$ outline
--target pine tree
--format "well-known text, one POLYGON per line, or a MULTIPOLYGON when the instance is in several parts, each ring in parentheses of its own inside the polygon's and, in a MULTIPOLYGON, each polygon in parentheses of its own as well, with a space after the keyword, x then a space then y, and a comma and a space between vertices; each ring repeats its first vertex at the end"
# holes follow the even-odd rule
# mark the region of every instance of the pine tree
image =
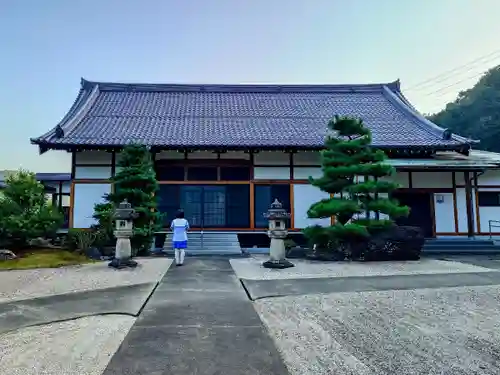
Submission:
POLYGON ((116 206, 126 199, 129 202, 139 215, 134 221, 134 234, 131 239, 131 243, 134 254, 142 255, 149 252, 154 237, 154 233, 161 228, 161 216, 157 210, 157 203, 155 195, 159 188, 154 169, 154 165, 149 151, 145 146, 139 145, 129 145, 124 148, 120 155, 120 159, 118 165, 119 169, 114 178, 112 179, 114 183, 114 191, 105 197, 107 201, 112 203, 116 206))
POLYGON ((355 241, 361 237, 367 238, 378 230, 382 230, 392 225, 395 218, 408 215, 408 208, 389 198, 392 191, 398 188, 398 184, 380 178, 394 174, 393 167, 383 162, 386 158, 385 152, 371 148, 371 132, 363 124, 362 120, 350 117, 341 117, 337 116, 328 123, 329 129, 334 133, 325 140, 325 149, 322 153, 322 166, 323 176, 316 179, 310 177, 310 183, 325 192, 329 193, 331 197, 320 201, 313 204, 308 211, 308 218, 327 218, 334 217, 336 223, 329 227, 321 227, 317 226, 306 228, 304 232, 310 241, 321 247, 327 248, 341 241, 347 242, 355 241), (387 218, 380 218, 382 213, 387 218))

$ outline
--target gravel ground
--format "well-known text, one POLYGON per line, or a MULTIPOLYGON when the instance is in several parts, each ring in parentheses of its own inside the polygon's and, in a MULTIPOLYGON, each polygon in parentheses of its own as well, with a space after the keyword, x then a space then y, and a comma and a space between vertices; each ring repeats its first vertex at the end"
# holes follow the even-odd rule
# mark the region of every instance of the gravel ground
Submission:
POLYGON ((495 375, 500 373, 500 286, 495 286, 473 287, 331 294, 275 298, 256 301, 254 306, 274 339, 292 375, 325 375, 329 374, 348 375, 411 375, 495 375))
POLYGON ((0 375, 101 375, 112 356, 116 351, 135 321, 132 317, 115 315, 117 316, 98 316, 83 318, 71 321, 28 328, 0 336, 0 356, 1 360, 0 375))
POLYGON ((28 299, 53 295, 84 291, 94 290, 159 281, 167 271, 172 263, 172 259, 164 258, 144 258, 137 261, 141 264, 135 269, 128 269, 116 270, 108 267, 108 262, 101 262, 93 264, 60 268, 8 271, 0 272, 0 303, 10 301, 28 299))
POLYGON ((471 272, 483 272, 498 271, 486 268, 458 262, 429 259, 423 259, 418 261, 386 262, 371 262, 367 263, 353 262, 313 262, 306 260, 291 260, 295 265, 295 267, 281 270, 263 268, 261 263, 269 258, 265 256, 254 255, 253 257, 241 259, 231 259, 230 262, 238 278, 253 280, 289 279, 335 277, 372 276, 406 275, 421 274, 465 273, 471 272))

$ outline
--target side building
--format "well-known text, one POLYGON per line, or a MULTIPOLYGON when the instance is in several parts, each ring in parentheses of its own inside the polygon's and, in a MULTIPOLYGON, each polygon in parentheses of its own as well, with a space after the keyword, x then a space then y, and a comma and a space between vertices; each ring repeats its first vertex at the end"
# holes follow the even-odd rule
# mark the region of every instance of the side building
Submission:
POLYGON ((65 117, 49 132, 31 140, 43 152, 50 150, 63 150, 72 153, 70 227, 86 228, 93 224, 93 208, 112 187, 109 179, 117 172, 121 149, 129 143, 141 143, 150 147, 160 185, 159 208, 171 220, 176 210, 183 207, 194 230, 248 232, 263 232, 268 224, 262 215, 274 198, 278 198, 291 213, 290 228, 297 231, 313 223, 328 224, 331 219, 313 220, 307 218, 307 210, 312 203, 326 196, 308 183, 308 177, 321 175, 320 154, 327 131, 326 124, 334 114, 361 117, 373 132, 373 145, 387 153, 397 172, 392 178, 401 185, 395 196, 412 209, 405 223, 420 226, 428 237, 485 235, 490 233, 490 225, 500 218, 500 155, 472 150, 475 142, 454 134, 431 123, 414 109, 401 92, 399 81, 386 84, 348 85, 188 85, 107 83, 82 80, 79 94, 65 117))

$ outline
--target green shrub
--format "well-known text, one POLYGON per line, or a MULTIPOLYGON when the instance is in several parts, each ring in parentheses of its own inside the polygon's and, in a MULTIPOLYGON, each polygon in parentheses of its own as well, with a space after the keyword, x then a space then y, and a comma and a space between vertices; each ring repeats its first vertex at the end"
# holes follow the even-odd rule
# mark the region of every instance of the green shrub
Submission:
POLYGON ((64 247, 69 250, 74 251, 78 250, 84 252, 94 245, 100 234, 96 231, 91 229, 76 229, 74 228, 69 230, 64 241, 64 247))
POLYGON ((49 205, 46 199, 43 185, 36 180, 35 174, 24 170, 19 170, 18 172, 10 176, 6 180, 6 187, 4 188, 0 197, 0 245, 5 247, 16 248, 28 247, 31 240, 41 237, 45 238, 50 237, 55 237, 57 231, 61 226, 64 220, 63 216, 56 208, 49 205))

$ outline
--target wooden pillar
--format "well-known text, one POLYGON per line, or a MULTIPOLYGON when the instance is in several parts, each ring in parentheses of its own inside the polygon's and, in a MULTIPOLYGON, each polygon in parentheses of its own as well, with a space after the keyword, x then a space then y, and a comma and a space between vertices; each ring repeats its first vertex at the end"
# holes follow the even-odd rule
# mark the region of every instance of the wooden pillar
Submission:
POLYGON ((469 172, 465 171, 464 173, 465 189, 466 206, 467 220, 467 234, 469 238, 473 238, 475 233, 474 226, 474 215, 473 211, 472 192, 472 179, 469 172))
POLYGON ((61 181, 59 181, 58 190, 58 208, 61 209, 62 207, 62 198, 63 182, 61 181))

